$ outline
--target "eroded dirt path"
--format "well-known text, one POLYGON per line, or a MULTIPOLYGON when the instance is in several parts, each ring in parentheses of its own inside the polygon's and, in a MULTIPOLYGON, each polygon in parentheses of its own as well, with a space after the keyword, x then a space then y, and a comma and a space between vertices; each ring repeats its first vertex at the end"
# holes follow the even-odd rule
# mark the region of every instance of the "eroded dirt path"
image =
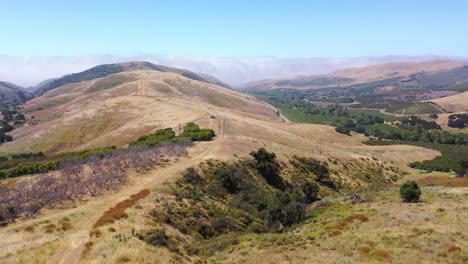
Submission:
POLYGON ((153 188, 160 185, 174 177, 178 176, 185 168, 196 165, 205 159, 213 147, 213 142, 200 144, 201 153, 195 156, 180 160, 166 168, 160 168, 149 174, 137 179, 138 182, 124 188, 115 194, 109 195, 103 199, 97 199, 81 210, 86 214, 82 217, 85 219, 75 231, 66 237, 63 238, 61 244, 49 261, 52 264, 73 264, 78 262, 85 243, 89 240, 89 233, 92 229, 92 226, 103 213, 105 211, 116 204, 128 198, 133 194, 138 192, 143 189, 148 188, 153 188))
MULTIPOLYGON (((93 225, 100 216, 108 209, 132 195, 146 188, 153 188, 161 185, 165 182, 179 175, 182 171, 188 167, 196 165, 210 156, 210 152, 216 144, 216 140, 209 142, 205 142, 198 144, 195 148, 191 149, 189 157, 179 159, 179 161, 170 164, 163 168, 160 167, 147 174, 139 176, 134 176, 129 183, 114 193, 103 195, 75 208, 67 209, 55 214, 46 214, 33 220, 35 222, 44 221, 53 218, 75 215, 79 215, 78 219, 73 223, 74 229, 64 233, 59 239, 59 244, 57 249, 46 263, 60 264, 71 264, 78 263, 85 244, 89 239, 89 232, 93 229, 93 225)), ((0 229, 0 237, 7 233, 21 228, 26 225, 30 225, 32 221, 25 221, 0 229)), ((37 246, 51 241, 37 241, 37 246)), ((31 245, 30 241, 23 242, 30 247, 31 245)), ((2 242, 0 242, 0 246, 4 247, 2 242)), ((18 245, 18 249, 22 245, 18 245)))

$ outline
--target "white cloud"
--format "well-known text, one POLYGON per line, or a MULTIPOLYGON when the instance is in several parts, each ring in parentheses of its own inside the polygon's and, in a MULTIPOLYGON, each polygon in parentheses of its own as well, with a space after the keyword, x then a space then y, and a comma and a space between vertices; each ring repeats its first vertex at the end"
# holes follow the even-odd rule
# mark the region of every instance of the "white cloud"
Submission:
POLYGON ((274 79, 291 77, 299 75, 307 75, 326 74, 343 68, 364 66, 370 64, 406 60, 423 60, 431 57, 396 57, 392 56, 384 57, 338 58, 286 58, 264 57, 247 57, 229 58, 186 56, 154 55, 127 56, 102 55, 90 56, 43 56, 19 57, 4 55, 0 55, 0 81, 6 81, 26 87, 33 86, 47 79, 59 77, 70 73, 79 72, 100 64, 142 60, 173 67, 184 68, 196 72, 210 74, 227 83, 236 86, 249 82, 265 79, 274 79))

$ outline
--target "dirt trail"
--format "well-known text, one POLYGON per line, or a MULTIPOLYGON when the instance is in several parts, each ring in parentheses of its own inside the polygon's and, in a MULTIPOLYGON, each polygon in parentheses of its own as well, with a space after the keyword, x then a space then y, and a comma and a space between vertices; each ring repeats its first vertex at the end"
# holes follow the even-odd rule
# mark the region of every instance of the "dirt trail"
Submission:
MULTIPOLYGON (((196 165, 205 159, 216 144, 216 140, 202 143, 191 151, 191 155, 187 158, 183 158, 165 168, 158 168, 154 171, 145 175, 134 177, 130 183, 132 185, 125 186, 115 193, 100 196, 77 208, 68 209, 60 213, 62 217, 73 214, 80 214, 81 221, 74 223, 74 229, 63 235, 60 239, 60 243, 53 256, 49 259, 47 263, 56 264, 73 264, 78 262, 85 243, 89 241, 89 233, 92 229, 93 225, 96 221, 107 209, 124 200, 143 189, 155 187, 180 174, 187 167, 196 165)), ((19 228, 23 224, 19 224, 0 230, 0 235, 13 229, 19 228)), ((37 218, 36 221, 43 221, 49 218, 55 218, 58 214, 53 214, 41 218, 37 218)))

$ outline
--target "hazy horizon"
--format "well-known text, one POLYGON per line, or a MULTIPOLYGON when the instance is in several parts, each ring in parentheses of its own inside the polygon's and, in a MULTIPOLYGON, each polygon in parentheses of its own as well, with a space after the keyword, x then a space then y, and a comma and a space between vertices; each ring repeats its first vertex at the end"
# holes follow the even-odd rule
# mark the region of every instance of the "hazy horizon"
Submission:
POLYGON ((131 61, 145 61, 168 66, 187 69, 199 73, 209 74, 233 86, 238 86, 250 82, 268 79, 288 78, 301 75, 314 75, 329 74, 340 69, 365 66, 375 64, 404 61, 419 61, 437 59, 464 60, 466 58, 456 57, 430 56, 394 56, 337 58, 327 57, 291 58, 280 58, 272 56, 254 57, 215 57, 160 55, 151 55, 151 54, 131 56, 103 55, 77 56, 37 56, 25 57, 4 55, 0 55, 0 60, 4 63, 0 64, 0 81, 4 81, 25 87, 32 87, 37 85, 41 82, 53 78, 57 78, 67 74, 79 72, 101 64, 116 63, 131 61))

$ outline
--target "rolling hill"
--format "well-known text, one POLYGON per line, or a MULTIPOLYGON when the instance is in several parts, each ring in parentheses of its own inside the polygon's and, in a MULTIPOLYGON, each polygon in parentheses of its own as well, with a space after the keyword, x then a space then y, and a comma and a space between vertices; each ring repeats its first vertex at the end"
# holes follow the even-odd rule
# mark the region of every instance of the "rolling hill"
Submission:
MULTIPOLYGON (((397 196, 394 188, 377 192, 370 202, 352 205, 346 191, 342 194, 324 186, 320 195, 334 194, 320 202, 316 215, 276 233, 262 231, 256 229, 212 239, 186 235, 183 224, 163 216, 156 220, 155 201, 164 202, 164 208, 178 210, 180 206, 186 208, 184 220, 203 214, 205 209, 198 208, 197 201, 205 202, 192 191, 181 194, 171 194, 172 183, 182 192, 186 186, 179 184, 186 168, 201 166, 199 170, 209 172, 224 164, 248 158, 250 152, 262 148, 276 153, 278 162, 291 180, 298 176, 294 165, 287 162, 295 156, 314 158, 329 165, 332 182, 344 190, 359 190, 372 185, 374 179, 394 183, 406 173, 416 173, 405 165, 409 162, 433 158, 441 154, 437 151, 408 145, 381 146, 369 146, 362 143, 366 138, 361 135, 348 136, 338 133, 330 126, 283 122, 273 107, 248 95, 183 75, 184 71, 170 72, 143 68, 109 74, 59 86, 22 105, 29 123, 13 131, 15 141, 0 145, 0 152, 9 153, 42 151, 48 154, 109 145, 125 148, 129 142, 158 129, 170 127, 178 134, 179 126, 193 121, 201 127, 213 129, 217 135, 212 141, 195 143, 186 156, 173 158, 165 155, 153 170, 142 172, 131 170, 128 181, 118 188, 71 204, 65 203, 53 208, 43 210, 34 218, 20 219, 0 230, 0 263, 13 263, 21 261, 28 263, 123 263, 192 263, 206 253, 184 246, 192 244, 199 244, 212 252, 207 258, 214 262, 254 263, 266 258, 281 262, 297 257, 309 264, 325 253, 334 260, 355 254, 352 260, 361 261, 368 258, 355 252, 345 252, 340 245, 370 243, 369 256, 386 240, 385 235, 374 231, 383 229, 404 234, 426 222, 419 215, 425 210, 387 201, 397 196), (162 225, 168 233, 162 235, 163 245, 146 243, 139 233, 149 230, 154 233, 162 225), (102 216, 132 202, 121 217, 97 228, 95 224, 102 216), (178 237, 176 245, 170 249, 172 241, 164 242, 167 237, 178 237), (388 212, 398 212, 387 226, 388 212), (407 223, 408 213, 417 220, 407 223), (285 256, 285 249, 293 255, 285 256), (366 237, 355 236, 359 233, 366 237)), ((237 222, 249 222, 247 211, 252 209, 246 208, 233 218, 237 222)), ((2 181, 7 185, 20 184, 36 177, 32 176, 2 181)), ((463 199, 444 196, 431 206, 430 214, 449 199, 463 199)), ((225 226, 225 221, 214 219, 200 224, 225 226)), ((399 240, 389 242, 394 252, 402 252, 399 240)), ((443 234, 434 234, 444 247, 450 244, 451 239, 443 239, 443 234)), ((225 199, 210 199, 211 208, 220 205, 225 199)), ((458 211, 457 203, 448 203, 446 211, 458 211)), ((431 199, 447 189, 429 192, 431 199)), ((449 218, 450 223, 455 222, 459 231, 460 220, 449 218)), ((446 229, 449 221, 436 223, 446 229)), ((211 191, 215 193, 224 187, 215 186, 211 191)), ((243 206, 243 202, 233 200, 232 204, 243 206)), ((413 253, 403 252, 404 257, 411 258, 413 253)), ((440 218, 428 218, 427 225, 440 218)), ((266 188, 271 194, 278 191, 266 188)), ((413 237, 410 241, 419 241, 413 237)))
MULTIPOLYGON (((386 80, 403 81, 406 86, 410 80, 415 79, 419 83, 412 85, 415 87, 421 86, 429 89, 436 88, 429 85, 425 81, 431 78, 429 82, 433 84, 436 78, 439 83, 438 88, 466 81, 466 68, 462 67, 468 64, 464 61, 434 60, 435 61, 413 62, 405 62, 378 64, 357 68, 353 68, 341 70, 329 75, 317 76, 300 76, 296 78, 281 80, 267 80, 251 83, 244 85, 243 89, 248 90, 265 90, 281 88, 304 89, 334 88, 339 87, 343 88, 350 87, 354 85, 374 82, 386 80)), ((400 82, 392 82, 392 86, 403 86, 400 82)))
POLYGON ((26 101, 29 95, 28 92, 21 87, 7 82, 0 82, 0 105, 6 106, 12 104, 16 104, 21 103, 26 101))
MULTIPOLYGON (((181 124, 194 121, 203 125, 215 127, 217 134, 222 133, 233 136, 238 140, 245 137, 264 142, 278 142, 281 146, 286 144, 291 151, 300 153, 306 147, 298 137, 298 133, 307 133, 299 138, 312 135, 317 131, 328 131, 337 137, 335 142, 330 141, 330 151, 344 156, 351 155, 346 146, 347 138, 335 133, 332 128, 299 124, 285 124, 270 106, 252 97, 223 87, 186 77, 180 74, 186 71, 178 69, 174 72, 147 70, 147 64, 134 63, 125 63, 133 70, 110 74, 106 76, 76 83, 71 83, 55 88, 23 105, 29 124, 12 132, 15 140, 0 147, 0 152, 10 152, 41 151, 49 153, 109 145, 123 146, 142 135, 160 128, 169 127, 176 128, 181 124), (208 116, 212 115, 220 117, 213 122, 208 116)), ((237 149, 247 143, 231 144, 237 149)), ((352 143, 357 144, 360 139, 352 143)), ((281 152, 288 152, 285 148, 281 152)))
POLYGON ((105 77, 65 85, 54 89, 41 96, 29 101, 23 107, 31 124, 14 131, 15 143, 3 145, 1 149, 5 151, 37 151, 56 152, 72 148, 87 147, 111 144, 121 146, 154 129, 164 127, 175 127, 190 121, 201 119, 216 113, 217 109, 226 109, 246 115, 269 119, 276 118, 276 114, 262 103, 249 96, 218 86, 191 79, 176 73, 150 70, 133 70, 109 75, 105 77))
POLYGON ((468 110, 468 91, 465 91, 465 92, 454 95, 436 99, 432 101, 439 105, 446 110, 452 112, 467 112, 468 110))
POLYGON ((36 94, 42 94, 53 89, 67 84, 90 80, 97 78, 105 77, 112 74, 129 71, 150 70, 161 72, 171 72, 176 73, 193 80, 220 85, 223 86, 230 87, 211 76, 197 74, 187 70, 153 64, 148 62, 140 62, 132 62, 112 64, 100 65, 89 69, 82 72, 66 75, 62 77, 41 83, 36 90, 36 94))

